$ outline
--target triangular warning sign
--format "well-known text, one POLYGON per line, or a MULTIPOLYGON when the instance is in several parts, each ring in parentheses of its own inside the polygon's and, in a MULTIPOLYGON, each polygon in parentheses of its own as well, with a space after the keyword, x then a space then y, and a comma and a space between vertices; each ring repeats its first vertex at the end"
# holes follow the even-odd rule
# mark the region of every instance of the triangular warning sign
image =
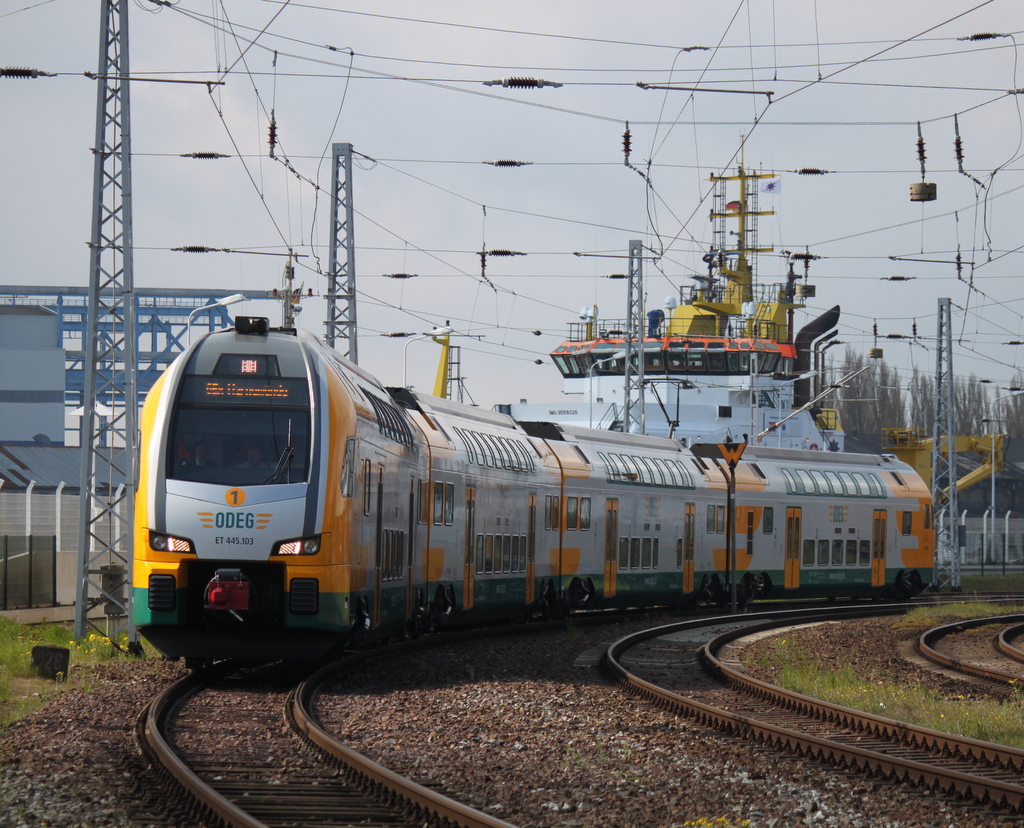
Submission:
POLYGON ((747 443, 725 443, 717 445, 723 457, 732 468, 739 462, 746 447, 747 443))

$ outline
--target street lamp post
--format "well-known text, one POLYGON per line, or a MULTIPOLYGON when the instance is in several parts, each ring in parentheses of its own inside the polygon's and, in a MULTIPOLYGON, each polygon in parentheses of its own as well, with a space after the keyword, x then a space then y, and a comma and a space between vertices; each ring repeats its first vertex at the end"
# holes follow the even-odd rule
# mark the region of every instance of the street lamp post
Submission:
POLYGON ((244 301, 248 298, 242 293, 235 294, 221 298, 212 303, 197 308, 190 313, 187 322, 187 344, 191 345, 191 327, 193 320, 197 314, 205 310, 209 310, 219 306, 226 306, 244 301))
POLYGON ((407 356, 408 346, 414 341, 435 337, 448 335, 452 333, 451 327, 438 327, 431 331, 426 333, 417 334, 409 337, 403 349, 403 387, 408 389, 407 374, 407 356))

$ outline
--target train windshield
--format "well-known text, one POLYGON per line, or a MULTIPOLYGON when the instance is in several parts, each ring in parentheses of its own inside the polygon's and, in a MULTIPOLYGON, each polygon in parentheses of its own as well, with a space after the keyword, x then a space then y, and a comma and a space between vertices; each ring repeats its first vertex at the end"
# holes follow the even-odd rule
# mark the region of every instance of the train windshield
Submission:
POLYGON ((232 380, 221 377, 185 376, 171 430, 167 478, 172 479, 235 486, 273 485, 306 482, 309 471, 310 439, 310 414, 308 386, 305 379, 287 378, 232 380))

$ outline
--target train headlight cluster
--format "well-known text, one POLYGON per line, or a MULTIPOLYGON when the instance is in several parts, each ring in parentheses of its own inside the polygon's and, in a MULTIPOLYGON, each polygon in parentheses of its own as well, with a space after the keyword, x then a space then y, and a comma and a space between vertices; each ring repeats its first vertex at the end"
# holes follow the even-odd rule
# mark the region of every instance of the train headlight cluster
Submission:
POLYGON ((183 553, 195 553, 195 548, 193 543, 189 540, 157 532, 151 530, 149 539, 150 547, 157 551, 161 551, 183 553))
POLYGON ((308 537, 282 541, 276 544, 272 551, 272 555, 315 555, 321 550, 321 535, 313 535, 308 537))

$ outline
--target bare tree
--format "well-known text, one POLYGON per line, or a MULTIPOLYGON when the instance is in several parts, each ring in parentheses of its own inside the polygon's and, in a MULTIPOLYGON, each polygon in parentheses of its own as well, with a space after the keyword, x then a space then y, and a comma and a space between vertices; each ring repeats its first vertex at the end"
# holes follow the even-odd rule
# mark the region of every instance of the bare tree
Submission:
MULTIPOLYGON (((907 418, 904 394, 897 371, 882 360, 873 360, 867 370, 847 381, 839 392, 838 405, 842 426, 847 433, 878 434, 885 428, 905 427, 907 418)), ((844 354, 843 375, 847 375, 865 367, 865 358, 848 346, 844 354)))

